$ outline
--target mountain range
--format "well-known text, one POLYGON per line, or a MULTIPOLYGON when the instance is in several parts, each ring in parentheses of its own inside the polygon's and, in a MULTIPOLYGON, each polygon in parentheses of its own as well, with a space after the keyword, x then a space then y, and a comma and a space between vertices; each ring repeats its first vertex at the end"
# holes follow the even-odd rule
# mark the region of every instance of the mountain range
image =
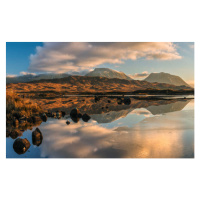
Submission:
MULTIPOLYGON (((165 83, 170 85, 179 86, 184 86, 192 88, 191 87, 191 86, 186 83, 183 79, 178 76, 172 75, 168 73, 160 72, 162 73, 152 73, 146 78, 143 80, 151 83, 165 83)), ((61 73, 63 74, 46 74, 32 75, 28 75, 13 77, 6 77, 6 82, 7 84, 12 83, 25 83, 40 80, 47 80, 60 79, 71 76, 72 75, 65 73, 61 73)), ((127 75, 125 73, 114 70, 107 68, 97 68, 92 71, 88 73, 84 76, 82 77, 102 77, 110 79, 115 79, 130 80, 128 81, 134 80, 127 75)))

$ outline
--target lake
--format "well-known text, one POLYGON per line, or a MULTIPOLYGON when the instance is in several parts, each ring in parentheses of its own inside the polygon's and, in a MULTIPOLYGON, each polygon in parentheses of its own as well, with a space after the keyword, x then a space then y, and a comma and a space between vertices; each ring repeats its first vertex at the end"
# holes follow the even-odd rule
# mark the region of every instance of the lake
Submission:
POLYGON ((66 107, 66 115, 58 119, 49 117, 47 121, 42 123, 38 126, 32 128, 32 130, 25 130, 19 138, 27 138, 31 145, 29 149, 23 154, 16 153, 13 148, 13 144, 16 138, 13 139, 7 135, 6 142, 6 154, 7 158, 194 158, 194 99, 174 99, 146 100, 142 100, 131 98, 131 105, 118 105, 115 100, 111 97, 109 104, 107 96, 98 102, 94 102, 92 97, 78 97, 79 101, 77 104, 77 98, 71 96, 70 107, 66 107), (75 120, 70 117, 70 110, 74 105, 79 105, 78 109, 83 113, 88 113, 91 118, 87 123, 80 118, 75 120), (43 136, 41 144, 35 146, 32 140, 32 133, 36 127, 39 128, 43 136), (91 102, 83 105, 81 102, 85 103, 86 101, 91 102), (67 119, 70 123, 68 126, 66 123, 67 119))

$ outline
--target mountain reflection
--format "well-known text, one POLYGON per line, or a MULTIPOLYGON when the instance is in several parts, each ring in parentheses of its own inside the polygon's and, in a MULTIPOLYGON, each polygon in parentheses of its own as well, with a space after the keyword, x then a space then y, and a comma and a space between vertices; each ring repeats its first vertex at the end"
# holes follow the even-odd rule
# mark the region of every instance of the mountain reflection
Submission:
POLYGON ((80 158, 84 157, 93 158, 93 157, 100 158, 108 157, 115 158, 121 157, 128 158, 157 158, 164 157, 162 158, 185 157, 192 157, 194 148, 193 143, 193 136, 192 132, 193 126, 193 121, 188 119, 193 119, 193 111, 187 111, 182 113, 172 113, 168 116, 150 117, 140 122, 131 128, 123 127, 106 128, 92 121, 89 125, 82 122, 66 127, 63 121, 59 121, 59 123, 53 124, 47 124, 42 127, 42 132, 46 133, 47 140, 44 143, 41 150, 42 156, 46 157, 61 157, 80 158), (54 133, 59 129, 59 135, 54 133), (187 146, 183 144, 187 141, 187 146))
MULTIPOLYGON (((73 119, 69 117, 70 110, 65 109, 70 124, 66 126, 66 117, 60 119, 48 118, 47 122, 43 122, 39 127, 43 136, 43 140, 38 140, 39 145, 34 143, 24 155, 31 157, 69 158, 180 158, 185 157, 194 158, 194 119, 193 100, 180 100, 176 99, 170 100, 154 100, 150 101, 146 100, 132 100, 130 105, 119 105, 111 99, 111 102, 106 110, 102 109, 104 100, 103 99, 98 102, 91 103, 87 111, 84 104, 78 108, 82 113, 86 112, 90 114, 91 119, 86 123, 81 119, 73 119)), ((29 137, 31 131, 24 131, 22 138, 29 137)), ((8 138, 8 149, 12 139, 8 138)), ((73 104, 71 108, 75 106, 73 104)))

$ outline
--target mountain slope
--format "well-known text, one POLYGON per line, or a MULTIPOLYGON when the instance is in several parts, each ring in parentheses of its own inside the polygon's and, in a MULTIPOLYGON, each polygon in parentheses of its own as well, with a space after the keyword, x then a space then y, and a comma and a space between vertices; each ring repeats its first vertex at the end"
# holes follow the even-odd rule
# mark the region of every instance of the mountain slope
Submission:
POLYGON ((76 94, 91 93, 95 94, 100 93, 121 93, 138 91, 140 93, 149 92, 149 89, 162 91, 163 90, 171 90, 175 91, 192 89, 185 86, 176 86, 168 84, 162 83, 150 83, 145 81, 133 80, 129 80, 113 78, 97 77, 73 76, 57 79, 43 79, 26 83, 7 84, 7 90, 11 89, 14 92, 19 93, 17 92, 23 93, 21 92, 37 94, 41 92, 43 96, 44 93, 49 95, 53 92, 55 93, 72 94, 76 94))
POLYGON ((69 76, 69 74, 61 73, 63 74, 58 74, 48 73, 50 74, 46 74, 32 75, 27 75, 12 77, 6 77, 6 82, 7 84, 12 83, 24 83, 37 80, 46 79, 54 79, 63 78, 69 76))
POLYGON ((131 78, 124 73, 122 72, 118 72, 118 71, 107 68, 96 68, 91 72, 90 72, 84 76, 100 77, 113 78, 115 78, 128 80, 132 80, 131 78))
POLYGON ((181 86, 183 85, 188 87, 192 87, 188 85, 183 79, 178 76, 172 75, 168 73, 160 72, 162 73, 152 73, 146 78, 143 80, 145 81, 153 83, 154 82, 161 83, 165 83, 177 86, 181 86))

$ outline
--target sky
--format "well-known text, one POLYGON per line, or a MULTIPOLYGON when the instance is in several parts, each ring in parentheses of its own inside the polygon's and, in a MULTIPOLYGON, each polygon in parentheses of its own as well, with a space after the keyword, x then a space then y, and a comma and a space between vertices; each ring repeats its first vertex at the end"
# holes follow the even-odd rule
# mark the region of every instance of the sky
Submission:
POLYGON ((8 42, 6 45, 6 72, 7 76, 14 76, 30 74, 51 73, 68 73, 73 74, 78 73, 81 75, 94 69, 95 68, 108 68, 123 72, 134 79, 142 80, 152 73, 164 72, 179 76, 193 86, 194 82, 194 42, 95 42, 83 42, 79 43, 75 42, 59 42, 61 43, 51 42, 46 43, 38 42, 8 42))

